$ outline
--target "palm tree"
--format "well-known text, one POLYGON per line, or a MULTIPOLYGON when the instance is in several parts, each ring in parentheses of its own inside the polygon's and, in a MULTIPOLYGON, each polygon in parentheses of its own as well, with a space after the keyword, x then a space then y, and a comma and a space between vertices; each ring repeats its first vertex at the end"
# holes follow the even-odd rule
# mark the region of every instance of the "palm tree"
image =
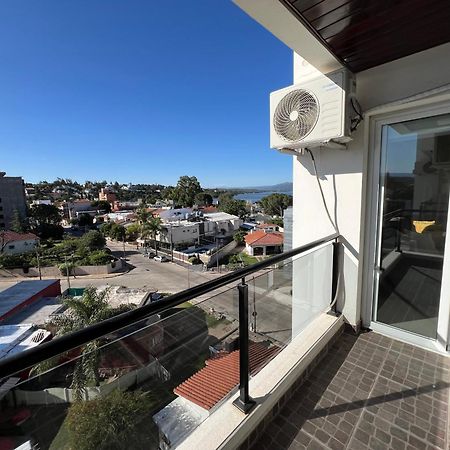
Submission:
MULTIPOLYGON (((85 289, 81 298, 69 298, 63 301, 68 308, 66 313, 57 316, 49 325, 56 329, 55 338, 84 328, 124 312, 132 308, 130 305, 121 305, 114 308, 109 305, 108 300, 110 292, 110 287, 100 292, 94 286, 90 286, 85 289)), ((93 340, 80 348, 80 356, 76 359, 72 379, 71 387, 74 391, 74 398, 81 401, 85 389, 88 384, 92 382, 98 387, 100 383, 100 378, 98 369, 99 365, 99 349, 101 345, 101 340, 93 340)), ((60 356, 43 362, 33 367, 31 373, 40 374, 49 370, 58 365, 60 361, 60 356)))
POLYGON ((152 217, 147 223, 147 229, 154 242, 154 244, 156 255, 158 254, 158 249, 156 237, 158 232, 160 232, 162 228, 161 225, 162 222, 160 218, 156 218, 152 217))

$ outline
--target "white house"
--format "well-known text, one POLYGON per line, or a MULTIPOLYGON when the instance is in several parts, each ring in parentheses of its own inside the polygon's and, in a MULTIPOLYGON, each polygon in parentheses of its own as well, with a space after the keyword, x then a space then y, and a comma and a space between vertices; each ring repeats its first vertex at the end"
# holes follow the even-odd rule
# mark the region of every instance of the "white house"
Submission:
POLYGON ((39 239, 37 236, 31 233, 18 233, 11 231, 0 231, 0 254, 18 254, 31 252, 35 250, 36 245, 38 245, 39 239))

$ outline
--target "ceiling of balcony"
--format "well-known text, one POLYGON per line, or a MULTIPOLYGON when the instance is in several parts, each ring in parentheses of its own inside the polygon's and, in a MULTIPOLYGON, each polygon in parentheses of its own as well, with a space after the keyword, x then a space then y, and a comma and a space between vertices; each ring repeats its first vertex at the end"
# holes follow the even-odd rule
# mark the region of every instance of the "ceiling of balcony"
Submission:
POLYGON ((450 0, 279 0, 325 44, 332 53, 354 72, 358 72, 450 41, 450 0))

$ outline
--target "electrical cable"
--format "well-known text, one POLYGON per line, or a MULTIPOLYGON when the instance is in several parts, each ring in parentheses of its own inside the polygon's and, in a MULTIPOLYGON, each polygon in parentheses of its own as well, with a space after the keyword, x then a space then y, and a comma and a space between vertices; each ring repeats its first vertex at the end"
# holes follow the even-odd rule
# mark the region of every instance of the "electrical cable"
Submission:
POLYGON ((356 131, 357 128, 360 123, 364 120, 359 103, 355 98, 351 97, 350 100, 351 105, 357 116, 356 118, 351 119, 350 131, 352 132, 356 131), (355 101, 356 103, 357 106, 355 106, 355 101))
POLYGON ((340 234, 337 226, 333 220, 329 211, 324 194, 320 181, 314 156, 312 152, 309 148, 305 148, 305 149, 309 154, 310 155, 314 170, 314 174, 316 178, 318 184, 322 199, 325 210, 327 214, 329 220, 333 227, 336 232, 336 233, 340 234))
MULTIPOLYGON (((340 234, 337 224, 333 221, 327 205, 323 190, 320 181, 314 156, 312 152, 309 148, 304 148, 310 155, 314 170, 314 174, 316 178, 322 198, 323 204, 329 220, 337 234, 340 234)), ((335 295, 327 309, 333 308, 337 302, 341 288, 341 284, 342 282, 341 277, 341 273, 339 273, 337 283, 335 295)))

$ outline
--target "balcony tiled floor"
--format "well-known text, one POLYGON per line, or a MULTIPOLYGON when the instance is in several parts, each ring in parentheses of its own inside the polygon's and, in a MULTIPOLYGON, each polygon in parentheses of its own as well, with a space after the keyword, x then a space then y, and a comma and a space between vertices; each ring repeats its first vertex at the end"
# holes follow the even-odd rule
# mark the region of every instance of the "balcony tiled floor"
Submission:
POLYGON ((319 449, 376 449, 411 450, 450 449, 449 427, 450 359, 371 332, 356 336, 344 333, 303 384, 297 390, 253 446, 252 450, 271 449, 319 449))

